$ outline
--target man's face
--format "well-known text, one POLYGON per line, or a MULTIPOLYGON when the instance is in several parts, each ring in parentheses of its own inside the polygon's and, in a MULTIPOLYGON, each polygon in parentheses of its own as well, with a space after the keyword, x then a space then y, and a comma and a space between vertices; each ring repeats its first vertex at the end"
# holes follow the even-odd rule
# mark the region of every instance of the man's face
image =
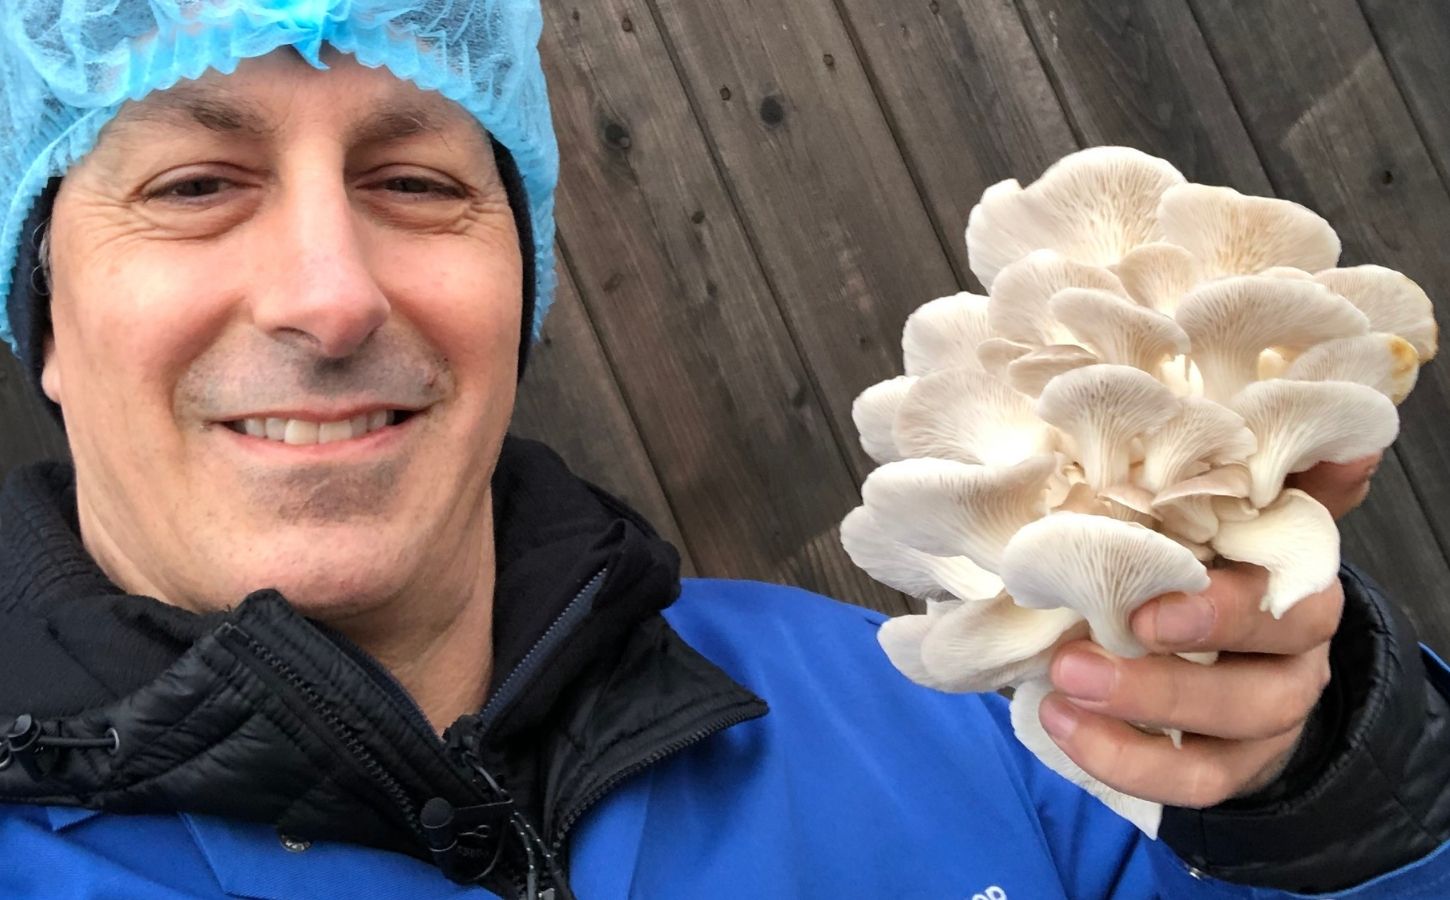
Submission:
POLYGON ((519 240, 487 135, 464 110, 439 96, 335 54, 329 71, 316 71, 286 49, 128 105, 106 130, 95 151, 67 175, 57 198, 52 228, 54 341, 47 351, 42 383, 63 410, 77 471, 82 534, 90 551, 122 586, 196 609, 229 607, 255 588, 276 587, 316 616, 358 614, 489 558, 489 480, 513 405, 522 291, 519 240))

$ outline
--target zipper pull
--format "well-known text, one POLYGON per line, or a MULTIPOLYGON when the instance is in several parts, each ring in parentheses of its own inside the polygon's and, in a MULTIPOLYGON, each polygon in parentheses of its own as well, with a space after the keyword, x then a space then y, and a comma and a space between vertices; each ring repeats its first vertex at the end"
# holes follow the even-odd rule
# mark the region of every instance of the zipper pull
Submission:
POLYGON ((475 883, 492 872, 502 854, 504 829, 499 826, 512 815, 512 801, 508 800, 468 807, 457 808, 441 797, 434 797, 425 804, 419 817, 419 824, 435 863, 445 876, 458 883, 475 883))

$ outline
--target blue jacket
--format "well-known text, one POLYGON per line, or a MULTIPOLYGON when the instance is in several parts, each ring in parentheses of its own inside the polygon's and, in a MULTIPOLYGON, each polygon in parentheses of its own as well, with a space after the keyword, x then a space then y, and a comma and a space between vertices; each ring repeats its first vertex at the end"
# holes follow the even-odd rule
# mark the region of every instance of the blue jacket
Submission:
MULTIPOLYGON (((956 898, 962 900, 1077 898, 1263 898, 1301 895, 1238 886, 1194 873, 1161 842, 1150 841, 1090 797, 1045 768, 1013 739, 1004 701, 993 695, 945 695, 919 688, 894 671, 874 641, 882 615, 788 588, 748 582, 694 580, 665 615, 682 637, 731 676, 769 701, 771 714, 732 727, 661 762, 616 788, 587 814, 572 839, 569 860, 574 889, 580 898, 956 898)), ((447 881, 434 867, 409 857, 341 844, 286 845, 271 827, 190 814, 123 816, 68 807, 0 806, 0 897, 87 900, 106 898, 454 898, 491 896, 447 881)), ((1450 854, 1443 850, 1335 897, 1450 897, 1450 854)), ((1450 672, 1432 657, 1430 678, 1442 695, 1450 688, 1450 672)))

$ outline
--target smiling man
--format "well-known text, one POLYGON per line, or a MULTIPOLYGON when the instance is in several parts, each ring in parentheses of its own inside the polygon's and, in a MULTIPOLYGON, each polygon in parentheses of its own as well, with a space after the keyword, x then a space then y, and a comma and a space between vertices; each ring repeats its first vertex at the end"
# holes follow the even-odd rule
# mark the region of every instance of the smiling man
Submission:
MULTIPOLYGON (((249 0, 17 0, 0 13, 0 290, 7 297, 0 328, 64 423, 74 462, 18 470, 0 495, 0 889, 3 897, 1104 897, 1265 897, 1326 890, 1344 898, 1434 893, 1450 880, 1450 750, 1444 668, 1417 653, 1411 631, 1354 571, 1277 622, 1257 613, 1263 571, 1219 569, 1204 596, 1159 598, 1135 615, 1134 632, 1160 656, 1118 661, 1077 643, 1059 653, 1043 721, 1066 753, 1107 784, 1170 805, 1155 842, 1043 767, 1014 741, 1000 697, 936 695, 901 678, 874 643, 881 617, 790 589, 745 582, 679 581, 677 555, 631 509, 571 475, 547 448, 506 437, 518 377, 551 297, 555 151, 538 57, 536 0, 249 0), (1127 723, 1151 722, 1192 732, 1182 750, 1127 723), (1172 656, 1190 649, 1225 654, 1210 670, 1172 656)), ((1362 500, 1373 463, 1312 470, 1300 484, 1340 515, 1362 500)))

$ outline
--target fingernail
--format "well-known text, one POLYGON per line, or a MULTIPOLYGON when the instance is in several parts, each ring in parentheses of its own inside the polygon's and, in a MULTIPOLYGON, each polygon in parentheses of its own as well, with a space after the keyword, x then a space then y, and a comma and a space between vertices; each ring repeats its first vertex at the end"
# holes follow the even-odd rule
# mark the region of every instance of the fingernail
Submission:
POLYGON ((1039 712, 1040 721, 1049 735, 1060 740, 1065 740, 1071 737, 1078 725, 1077 714, 1068 704, 1050 695, 1041 704, 1039 712))
POLYGON ((1110 661, 1089 651, 1075 651, 1067 653, 1058 661, 1053 682, 1055 687, 1072 697, 1082 700, 1099 701, 1107 699, 1110 695, 1115 682, 1116 670, 1110 661))
POLYGON ((1197 595, 1180 595, 1159 600, 1155 618, 1155 635, 1158 643, 1166 645, 1193 645, 1205 639, 1211 634, 1214 622, 1213 607, 1204 597, 1197 595))

